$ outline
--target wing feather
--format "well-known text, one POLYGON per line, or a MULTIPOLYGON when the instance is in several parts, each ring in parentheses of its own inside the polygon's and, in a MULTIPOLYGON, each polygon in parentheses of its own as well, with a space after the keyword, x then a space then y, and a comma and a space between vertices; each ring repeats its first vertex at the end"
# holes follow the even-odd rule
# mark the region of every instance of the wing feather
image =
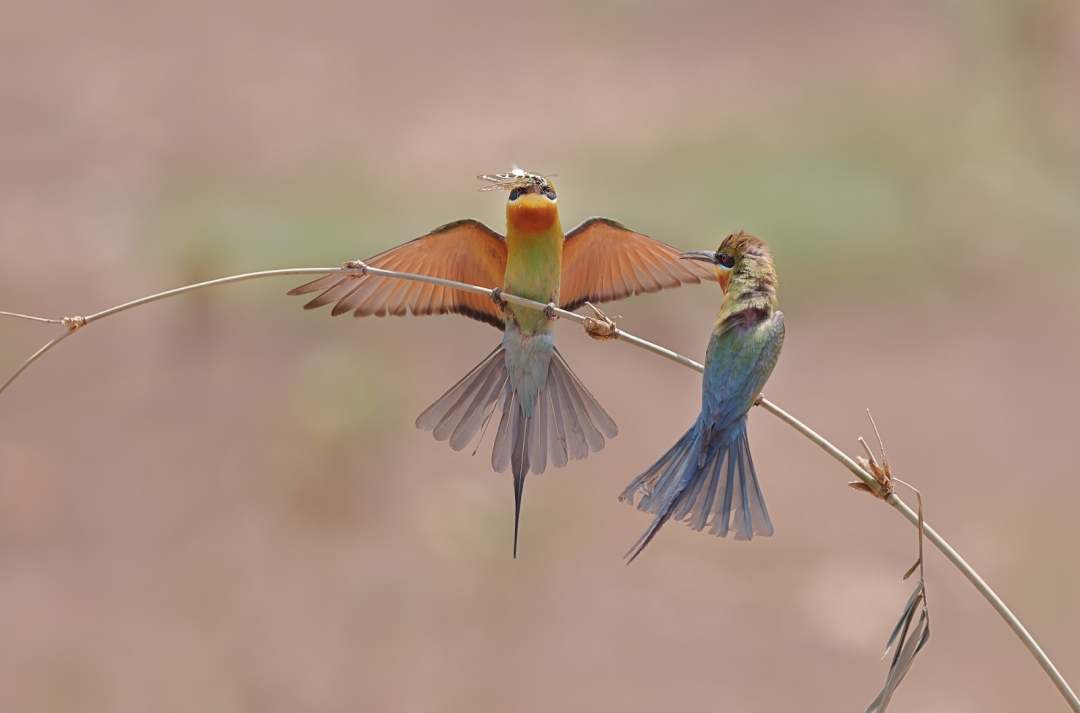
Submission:
MULTIPOLYGON (((331 314, 335 316, 351 311, 356 316, 393 316, 456 313, 488 323, 501 329, 504 317, 497 306, 485 296, 462 292, 441 286, 368 275, 361 276, 333 274, 321 277, 291 290, 290 295, 319 293, 304 306, 309 310, 334 303, 331 314)), ((503 284, 507 255, 505 238, 476 220, 461 220, 439 227, 425 235, 383 252, 365 262, 372 267, 421 274, 493 288, 503 284)))
POLYGON ((604 218, 591 218, 567 233, 564 245, 560 298, 564 309, 575 309, 587 301, 597 303, 616 300, 631 296, 686 284, 695 284, 705 280, 715 281, 717 277, 713 268, 702 263, 680 260, 680 251, 672 246, 631 230, 612 220, 604 218))

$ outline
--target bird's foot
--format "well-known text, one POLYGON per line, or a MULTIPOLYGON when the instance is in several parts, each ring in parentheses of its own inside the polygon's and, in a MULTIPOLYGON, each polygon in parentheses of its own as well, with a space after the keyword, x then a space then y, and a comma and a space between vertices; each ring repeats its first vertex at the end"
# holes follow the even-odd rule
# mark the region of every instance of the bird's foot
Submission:
POLYGON ((618 331, 616 323, 590 302, 584 303, 593 310, 594 315, 590 317, 586 316, 583 325, 586 332, 590 337, 599 340, 605 340, 616 339, 618 336, 618 331))
POLYGON ((495 288, 491 290, 490 298, 495 305, 501 309, 507 305, 507 301, 502 296, 502 288, 495 288))
POLYGON ((364 261, 357 259, 349 260, 342 264, 342 268, 346 270, 359 272, 361 276, 366 275, 368 271, 368 266, 364 261))
POLYGON ((549 320, 555 320, 557 317, 556 309, 558 309, 554 303, 548 303, 544 309, 544 313, 545 317, 549 320))

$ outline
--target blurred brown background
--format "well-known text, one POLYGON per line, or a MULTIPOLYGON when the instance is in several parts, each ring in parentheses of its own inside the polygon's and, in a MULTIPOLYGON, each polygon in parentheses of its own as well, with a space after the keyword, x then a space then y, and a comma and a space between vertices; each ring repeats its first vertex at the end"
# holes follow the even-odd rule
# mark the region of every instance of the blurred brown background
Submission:
MULTIPOLYGON (((134 2, 8 4, 0 32, 0 308, 53 315, 84 313, 188 281, 262 268, 334 264, 381 250, 449 220, 473 215, 499 228, 503 197, 476 192, 475 174, 521 166, 558 174, 564 226, 604 214, 687 249, 709 247, 740 227, 770 240, 778 263, 789 338, 767 394, 853 452, 873 407, 899 475, 923 488, 931 521, 998 587, 1075 684, 1080 683, 1080 574, 1076 468, 1080 191, 1080 6, 1069 0, 1022 2, 641 3, 229 5, 198 1, 156 11, 134 2)), ((752 414, 752 442, 778 535, 748 544, 717 540, 672 524, 631 568, 619 558, 648 522, 614 496, 677 438, 697 412, 700 380, 691 372, 622 345, 594 343, 562 324, 559 343, 578 373, 619 421, 622 434, 600 455, 529 481, 519 560, 510 559, 512 483, 487 468, 490 437, 474 459, 413 430, 413 417, 496 343, 495 330, 456 318, 360 321, 302 312, 286 278, 224 288, 145 308, 96 325, 50 354, 0 400, 0 711, 588 711, 745 710, 862 711, 886 675, 879 651, 911 587, 898 579, 914 556, 914 531, 887 508, 846 488, 847 473, 765 412, 752 414)), ((1038 666, 968 584, 934 552, 927 561, 934 636, 893 704, 896 711, 1063 710, 1038 666)), ((691 287, 614 306, 624 328, 700 358, 719 292, 691 287)), ((5 373, 54 332, 40 324, 0 322, 0 365, 5 373)))

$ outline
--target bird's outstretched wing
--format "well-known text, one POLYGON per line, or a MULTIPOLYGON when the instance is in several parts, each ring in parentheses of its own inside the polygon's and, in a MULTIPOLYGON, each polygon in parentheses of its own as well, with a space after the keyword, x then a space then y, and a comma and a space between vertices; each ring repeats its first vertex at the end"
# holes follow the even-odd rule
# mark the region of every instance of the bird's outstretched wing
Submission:
POLYGON ((588 301, 598 303, 679 286, 685 284, 717 279, 715 269, 708 264, 679 259, 680 251, 667 244, 631 230, 615 221, 604 218, 590 218, 569 232, 564 243, 560 295, 563 309, 573 310, 588 301))
MULTIPOLYGON (((456 313, 491 324, 501 329, 505 325, 501 311, 488 297, 425 283, 379 277, 330 274, 295 288, 287 294, 298 295, 319 292, 317 296, 305 305, 306 310, 334 303, 332 314, 336 316, 351 311, 356 317, 419 315, 456 313)), ((491 288, 502 287, 507 259, 505 238, 476 220, 466 219, 444 225, 425 235, 383 252, 365 262, 372 267, 422 274, 491 288)))

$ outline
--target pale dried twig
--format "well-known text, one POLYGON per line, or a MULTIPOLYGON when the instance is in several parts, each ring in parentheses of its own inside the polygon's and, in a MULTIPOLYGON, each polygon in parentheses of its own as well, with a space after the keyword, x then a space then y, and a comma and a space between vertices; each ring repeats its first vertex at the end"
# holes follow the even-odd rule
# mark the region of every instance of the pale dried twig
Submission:
MULTIPOLYGON (((1080 701, 1053 662, 1018 618, 970 564, 939 534, 929 524, 922 522, 922 530, 925 536, 969 581, 1009 626, 1040 665, 1074 713, 1080 713, 1080 701)), ((824 450, 875 491, 881 485, 872 473, 815 431, 775 404, 761 397, 757 404, 779 418, 824 450)), ((893 492, 884 500, 917 528, 920 521, 917 513, 893 492)))
POLYGON ((918 559, 901 577, 906 581, 918 568, 919 580, 888 640, 883 657, 894 651, 885 682, 881 690, 867 709, 866 713, 884 713, 895 692, 913 664, 915 658, 928 642, 930 634, 929 615, 927 604, 923 551, 924 531, 924 513, 921 492, 893 475, 882 436, 871 413, 867 408, 867 415, 876 435, 881 456, 880 463, 865 440, 860 435, 858 439, 867 456, 858 460, 863 467, 869 469, 880 484, 880 493, 873 492, 860 481, 848 484, 884 499, 893 494, 896 481, 903 484, 915 491, 918 503, 918 518, 917 537, 918 559), (918 621, 912 626, 916 613, 920 613, 918 621))
MULTIPOLYGON (((962 556, 895 493, 882 494, 883 499, 916 527, 921 526, 926 538, 964 575, 1013 630, 1055 685, 1074 713, 1080 713, 1080 701, 1050 659, 1016 616, 962 556)), ((381 277, 426 282, 464 291, 492 296, 494 289, 454 281, 408 273, 403 273, 366 266, 362 261, 350 261, 348 268, 305 268, 261 271, 217 279, 158 293, 86 316, 82 324, 87 324, 135 307, 207 287, 272 276, 364 271, 381 277)), ((883 486, 877 476, 808 426, 761 395, 756 403, 814 443, 854 474, 872 493, 879 494, 883 486)), ((702 373, 703 365, 673 351, 621 330, 615 330, 615 338, 702 373)), ((554 315, 582 324, 590 318, 552 306, 505 293, 500 297, 509 302, 546 311, 554 315)), ((22 364, 0 388, 0 394, 32 364, 59 342, 75 332, 68 331, 47 343, 22 364)), ((0 313, 5 316, 31 319, 35 321, 68 324, 61 320, 10 313, 0 313)))
POLYGON ((48 342, 26 359, 0 387, 0 395, 27 369, 57 344, 80 328, 99 320, 142 305, 204 288, 264 277, 288 275, 323 274, 336 271, 349 272, 345 268, 300 268, 295 269, 271 270, 240 274, 180 287, 151 295, 125 303, 85 316, 69 316, 57 319, 7 312, 0 312, 0 316, 10 317, 47 323, 63 325, 67 331, 62 335, 48 342))
POLYGON ((61 324, 63 320, 41 317, 37 316, 5 311, 0 311, 0 316, 15 318, 38 322, 56 324, 61 324))

